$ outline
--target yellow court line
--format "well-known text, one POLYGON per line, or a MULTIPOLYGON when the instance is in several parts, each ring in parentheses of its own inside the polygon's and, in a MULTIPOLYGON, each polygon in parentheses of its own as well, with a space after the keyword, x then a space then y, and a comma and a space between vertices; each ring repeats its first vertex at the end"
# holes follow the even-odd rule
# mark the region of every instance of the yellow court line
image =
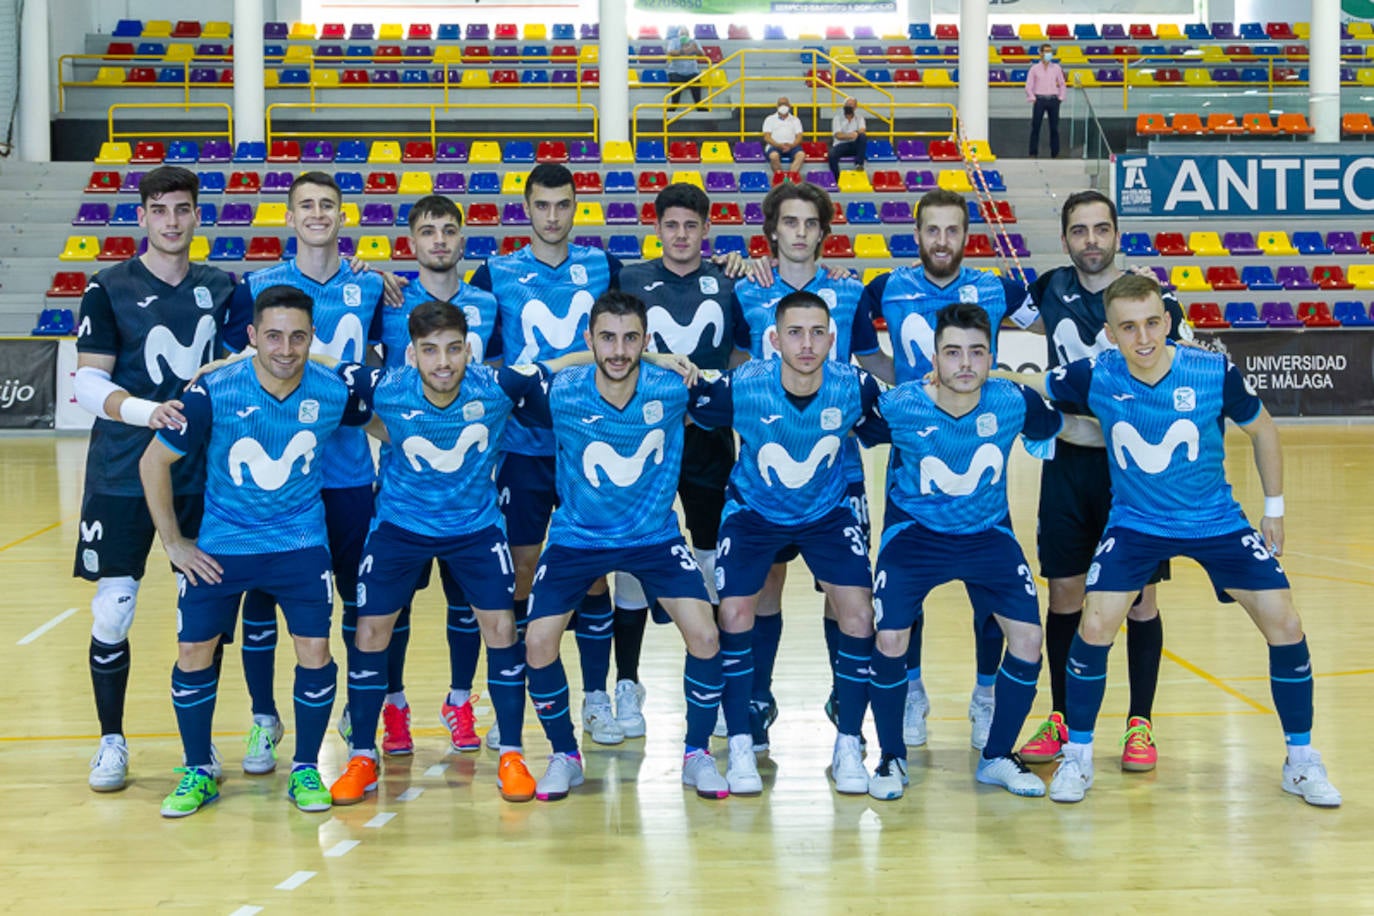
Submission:
POLYGON ((35 538, 62 525, 64 521, 60 520, 0 547, 0 552, 4 551, 35 538))
MULTIPOLYGON (((1365 669, 1357 669, 1345 671, 1325 672, 1315 672, 1313 676, 1319 678, 1355 676, 1374 674, 1374 668, 1369 668, 1365 669)), ((1245 676, 1241 677, 1228 678, 1231 681, 1267 681, 1270 679, 1266 676, 1245 676)))
POLYGON ((1273 711, 1228 685, 1218 678, 1167 649, 1162 649, 1163 656, 1216 687, 1226 693, 1243 702, 1255 710, 1271 715, 1273 711))
MULTIPOLYGON (((0 743, 49 742, 99 740, 100 734, 46 735, 41 736, 25 735, 0 735, 0 743)), ((153 733, 127 734, 126 738, 130 740, 181 739, 179 733, 153 733)), ((412 734, 422 737, 437 737, 450 735, 447 730, 439 727, 427 728, 413 728, 412 734)), ((214 731, 213 738, 243 738, 244 731, 214 731)), ((965 721, 962 717, 957 721, 965 721)))

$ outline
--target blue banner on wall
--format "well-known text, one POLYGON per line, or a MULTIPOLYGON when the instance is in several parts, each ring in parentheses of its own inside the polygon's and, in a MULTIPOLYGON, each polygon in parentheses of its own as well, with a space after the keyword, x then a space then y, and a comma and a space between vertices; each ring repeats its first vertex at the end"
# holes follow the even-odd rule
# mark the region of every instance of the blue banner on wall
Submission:
POLYGON ((1374 155, 1290 155, 1269 153, 1248 155, 1119 155, 1113 161, 1113 188, 1121 217, 1177 216, 1208 217, 1339 216, 1369 215, 1374 209, 1374 155))

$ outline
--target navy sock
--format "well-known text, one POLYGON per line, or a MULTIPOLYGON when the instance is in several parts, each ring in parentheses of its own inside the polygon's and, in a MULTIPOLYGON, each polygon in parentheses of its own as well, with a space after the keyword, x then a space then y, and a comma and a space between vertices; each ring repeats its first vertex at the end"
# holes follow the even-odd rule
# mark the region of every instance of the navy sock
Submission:
POLYGON ((594 691, 605 691, 610 667, 611 645, 614 628, 614 614, 609 593, 597 595, 588 594, 582 599, 576 616, 575 633, 579 652, 584 694, 594 691))
POLYGON ((411 612, 411 605, 407 604, 400 609, 386 652, 387 687, 389 693, 400 693, 404 691, 404 673, 407 651, 410 638, 411 612))
POLYGON ((1066 679, 1067 663, 1070 647, 1073 643, 1082 615, 1081 609, 1070 614, 1047 613, 1045 632, 1045 660, 1049 668, 1052 699, 1052 711, 1066 711, 1066 679))
POLYGON ((569 708, 569 686, 561 659, 555 659, 553 663, 543 668, 527 667, 529 695, 545 733, 549 740, 555 753, 576 753, 578 748, 569 708))
POLYGON ((617 680, 628 680, 638 682, 638 669, 648 617, 648 608, 631 609, 616 607, 614 611, 614 651, 617 674, 617 680))
POLYGON ((990 684, 997 678, 1003 658, 1004 637, 1000 627, 990 615, 981 630, 975 631, 976 670, 980 684, 990 684))
POLYGON ((497 649, 488 647, 487 652, 487 679, 489 695, 494 709, 502 747, 518 749, 522 747, 523 716, 525 704, 525 653, 523 644, 518 642, 509 647, 497 649))
POLYGON ((1105 692, 1109 646, 1094 646, 1085 642, 1079 635, 1075 635, 1067 655, 1065 717, 1071 743, 1090 743, 1105 692))
POLYGON ((107 645, 92 637, 89 648, 89 661, 94 697, 102 734, 123 734, 123 717, 130 664, 130 646, 127 638, 116 645, 107 645))
POLYGON ((322 668, 311 669, 296 665, 293 694, 296 723, 296 749, 293 759, 296 765, 317 765, 320 747, 327 729, 335 697, 338 671, 336 663, 332 660, 322 668))
POLYGON ((1163 645, 1162 617, 1158 615, 1151 620, 1140 621, 1127 618, 1127 657, 1130 694, 1128 718, 1140 717, 1151 720, 1163 645))
POLYGON ((1313 697, 1314 691, 1312 667, 1305 636, 1300 642, 1290 645, 1269 647, 1271 694, 1288 744, 1299 745, 1309 744, 1313 720, 1313 697))
POLYGON ((922 612, 917 617, 910 630, 910 639, 905 658, 906 669, 910 672, 914 671, 919 672, 922 666, 923 631, 924 627, 924 616, 922 612))
POLYGON ((244 595, 242 606, 242 640, 241 654, 245 680, 254 716, 279 716, 274 696, 275 656, 279 634, 275 598, 258 590, 251 590, 244 595))
MULTIPOLYGON (((447 609, 447 622, 446 629, 450 666, 450 689, 471 691, 480 653, 481 635, 475 612, 469 606, 449 605, 447 609)), ((488 667, 492 664, 488 651, 488 667)))
POLYGON ((1008 649, 998 670, 995 689, 996 703, 987 742, 983 752, 984 759, 991 759, 1011 754, 1016 740, 1034 701, 1041 664, 1040 658, 1032 662, 1015 657, 1008 649))
POLYGON ((724 679, 721 652, 717 653, 710 658, 702 659, 687 653, 684 671, 684 695, 686 699, 686 748, 688 752, 709 747, 709 743, 724 689, 724 679))
POLYGON ((840 632, 838 636, 835 663, 832 669, 838 703, 838 730, 841 735, 859 735, 868 704, 868 685, 871 675, 869 666, 874 647, 874 636, 854 637, 840 632))
POLYGON ((838 621, 824 616, 823 621, 823 633, 832 670, 835 666, 841 632, 838 621))
POLYGON ((905 760, 907 754, 903 733, 903 718, 907 687, 906 666, 905 657, 891 657, 884 655, 875 648, 871 656, 868 691, 879 742, 883 755, 891 755, 905 760))
POLYGON ((754 683, 753 632, 732 633, 721 631, 719 635, 724 679, 722 703, 725 713, 728 735, 750 734, 749 705, 754 683))
POLYGON ((371 750, 375 752, 378 721, 388 688, 386 672, 388 657, 388 651, 365 652, 354 647, 348 650, 347 699, 352 730, 350 742, 354 750, 371 750))
POLYGON ((349 649, 353 648, 356 633, 358 612, 355 602, 344 601, 342 607, 341 635, 345 648, 349 649))
POLYGON ((528 607, 529 597, 517 598, 513 600, 513 612, 516 625, 522 636, 528 615, 528 607))
POLYGON ((171 676, 171 694, 178 726, 181 735, 186 766, 207 767, 211 761, 211 741, 212 721, 217 693, 218 678, 213 666, 194 672, 184 672, 175 664, 171 676))
POLYGON ((752 700, 765 704, 770 703, 773 698, 771 687, 773 673, 783 628, 783 618, 781 613, 774 615, 756 616, 754 621, 752 649, 753 653, 754 673, 752 700))

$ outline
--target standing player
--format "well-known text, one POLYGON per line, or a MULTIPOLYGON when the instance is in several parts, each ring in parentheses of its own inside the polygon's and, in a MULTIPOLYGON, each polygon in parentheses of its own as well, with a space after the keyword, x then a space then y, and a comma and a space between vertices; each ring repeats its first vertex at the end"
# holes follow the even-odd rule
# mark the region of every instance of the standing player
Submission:
MULTIPOLYGON (((863 307, 872 319, 885 318, 891 338, 897 383, 921 379, 932 369, 936 315, 949 303, 977 304, 988 313, 992 329, 991 356, 996 357, 996 331, 1007 320, 1020 327, 1028 327, 1036 318, 1025 291, 1019 284, 986 271, 963 266, 969 216, 966 200, 955 192, 939 189, 926 193, 917 204, 916 227, 920 266, 900 267, 871 281, 864 290, 863 307)), ((984 633, 975 634, 977 653, 977 682, 968 707, 973 748, 984 749, 994 713, 994 689, 1002 653, 1002 632, 992 626, 984 633)), ((922 615, 917 616, 907 654, 909 687, 904 716, 905 742, 916 747, 925 744, 929 703, 921 677, 922 615)))
MULTIPOLYGON (((89 655, 92 685, 103 738, 90 766, 89 785, 96 791, 117 791, 127 784, 128 747, 122 729, 131 652, 128 637, 154 531, 137 470, 137 459, 157 429, 178 425, 183 419, 177 399, 197 369, 215 357, 217 345, 250 317, 229 309, 234 287, 228 275, 216 268, 190 263, 189 250, 199 221, 197 177, 192 172, 172 165, 150 170, 140 182, 139 224, 147 230, 148 251, 141 256, 104 270, 92 277, 81 302, 75 394, 79 405, 97 417, 90 436, 74 575, 96 583, 89 655)), ((193 536, 200 525, 205 471, 199 454, 177 466, 171 493, 181 528, 193 536)))
POLYGON ((1016 438, 1022 436, 1028 449, 1041 457, 1056 435, 1101 442, 1100 430, 1090 421, 1057 413, 1029 390, 1004 381, 986 379, 992 364, 992 328, 986 311, 976 304, 952 303, 937 314, 933 382, 908 381, 880 397, 881 426, 895 445, 889 501, 876 568, 874 604, 878 630, 869 689, 883 753, 870 790, 878 798, 900 797, 906 778, 906 748, 899 722, 907 688, 905 657, 910 631, 930 590, 949 581, 962 581, 973 608, 975 633, 994 628, 1006 637, 1007 648, 995 677, 996 702, 976 775, 978 782, 1001 786, 1016 795, 1043 796, 1046 787, 1011 751, 1036 694, 1042 636, 1034 578, 1012 530, 1006 491, 1006 470, 1016 438))
POLYGON ((316 764, 334 699, 338 671, 328 651, 333 590, 321 489, 323 465, 340 424, 367 422, 366 410, 348 414, 348 389, 333 373, 307 360, 312 339, 310 297, 291 286, 265 288, 257 297, 248 340, 257 353, 204 377, 184 395, 184 421, 176 429, 162 429, 140 458, 140 471, 150 512, 168 556, 178 571, 178 658, 171 677, 171 692, 186 757, 181 782, 161 804, 164 817, 184 817, 218 798, 218 785, 209 772, 211 727, 219 676, 212 659, 223 634, 232 633, 242 594, 255 587, 280 604, 297 652, 294 693, 297 742, 287 796, 303 811, 326 811, 332 803, 316 764), (171 469, 184 455, 205 447, 207 474, 204 521, 197 540, 185 537, 174 510, 171 469))
POLYGON ((548 544, 540 556, 529 611, 526 645, 529 694, 554 752, 535 793, 540 800, 559 800, 584 781, 583 766, 569 712, 569 688, 558 647, 573 610, 592 582, 617 569, 633 575, 656 599, 679 627, 687 649, 684 684, 688 723, 681 781, 703 797, 724 798, 730 792, 707 748, 723 688, 719 640, 701 570, 682 537, 672 505, 679 477, 688 394, 682 379, 672 372, 641 362, 647 319, 643 302, 616 290, 597 298, 584 336, 596 364, 564 370, 554 381, 549 392, 549 407, 558 448, 559 507, 553 515, 548 544))
MULTIPOLYGON (((331 174, 305 171, 294 180, 287 194, 287 220, 297 236, 297 254, 293 260, 247 275, 237 294, 239 303, 252 302, 266 288, 284 284, 304 292, 314 303, 314 336, 310 351, 341 360, 363 360, 368 342, 379 339, 384 280, 378 273, 356 273, 338 254, 338 239, 342 224, 341 193, 331 174)), ((372 509, 375 468, 366 435, 361 429, 341 428, 322 453, 320 471, 330 553, 343 607, 342 630, 346 646, 351 643, 356 623, 355 601, 358 565, 372 509)), ((249 774, 269 773, 275 768, 276 746, 285 732, 277 712, 272 691, 277 633, 275 606, 269 594, 254 588, 245 595, 243 607, 243 664, 253 707, 253 723, 242 768, 249 774)), ((404 743, 409 744, 408 712, 400 724, 405 726, 404 743)))
MULTIPOLYGON (((825 191, 809 183, 776 185, 763 199, 764 231, 778 260, 766 286, 750 278, 736 283, 734 301, 736 345, 742 358, 767 359, 777 354, 770 335, 775 329, 774 308, 783 297, 795 291, 807 291, 821 298, 829 310, 833 342, 830 358, 847 364, 852 358, 879 379, 890 383, 894 379, 892 358, 881 352, 872 322, 859 305, 864 286, 850 276, 835 277, 818 265, 819 252, 830 229, 834 206, 825 191)), ((755 675, 752 706, 756 750, 768 749, 768 728, 778 712, 771 690, 772 674, 782 630, 781 597, 788 562, 798 554, 788 550, 774 563, 759 600, 753 630, 755 675)), ((843 458, 849 499, 868 541, 869 510, 858 446, 853 440, 845 442, 843 458)), ((824 619, 825 637, 833 668, 840 630, 833 609, 828 604, 824 619)), ((835 684, 826 711, 834 717, 835 684)))
MULTIPOLYGON (((1041 574, 1049 580, 1046 646, 1054 710, 1022 748, 1021 755, 1027 762, 1047 762, 1057 757, 1068 734, 1064 725, 1065 675, 1069 649, 1081 618, 1086 575, 1112 506, 1107 451, 1063 442, 1042 468, 1037 535, 1041 574)), ((1068 196, 1061 211, 1062 243, 1073 264, 1046 272, 1031 286, 1030 293, 1038 307, 1047 345, 1047 370, 1095 355, 1111 347, 1104 328, 1103 291, 1124 272, 1115 265, 1119 238, 1115 205, 1100 192, 1089 190, 1068 196)), ((1122 768, 1132 772, 1153 770, 1157 759, 1151 721, 1162 648, 1162 626, 1153 583, 1168 576, 1168 564, 1163 564, 1131 608, 1127 618, 1127 658, 1130 692, 1127 726, 1122 745, 1122 768)), ((1190 333, 1176 297, 1168 291, 1162 297, 1171 319, 1170 338, 1190 333)))
POLYGON ((1161 562, 1182 554, 1196 560, 1208 574, 1219 600, 1239 602, 1268 642, 1271 691, 1287 745, 1282 788, 1316 806, 1336 807, 1342 802, 1310 740, 1313 717, 1312 662, 1287 579, 1277 560, 1284 547, 1281 444, 1275 423, 1226 357, 1196 348, 1167 346, 1170 319, 1155 281, 1131 273, 1116 280, 1104 292, 1107 337, 1117 348, 1040 375, 1019 378, 1048 398, 1083 405, 1097 417, 1109 446, 1113 501, 1108 524, 1087 574, 1085 610, 1068 656, 1066 715, 1068 739, 1048 793, 1055 802, 1079 802, 1093 783, 1093 731, 1104 694, 1109 649, 1136 596, 1161 562), (1233 420, 1250 439, 1266 505, 1259 532, 1250 527, 1225 478, 1224 420, 1233 420))
MULTIPOLYGON (((497 301, 502 355, 512 365, 546 360, 584 349, 588 316, 595 298, 617 286, 621 263, 600 249, 568 243, 577 209, 572 174, 563 164, 543 163, 530 170, 524 192, 534 235, 530 244, 510 255, 492 258, 474 273, 472 286, 492 293, 497 301)), ((517 621, 524 621, 535 567, 556 500, 554 443, 550 430, 528 427, 517 416, 507 426, 497 481, 515 568, 515 612, 517 621)), ((617 744, 625 739, 607 693, 614 616, 605 581, 597 581, 577 610, 576 633, 584 687, 583 726, 598 744, 617 744)))

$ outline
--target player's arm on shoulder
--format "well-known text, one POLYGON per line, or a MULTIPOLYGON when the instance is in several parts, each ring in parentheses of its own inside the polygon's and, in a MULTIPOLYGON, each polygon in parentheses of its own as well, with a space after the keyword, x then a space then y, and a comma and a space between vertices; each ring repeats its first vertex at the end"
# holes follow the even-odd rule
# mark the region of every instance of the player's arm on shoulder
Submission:
POLYGON ((1171 321, 1171 325, 1168 338, 1175 343, 1182 346, 1195 347, 1206 349, 1205 345, 1199 342, 1195 338, 1192 325, 1188 322, 1180 302, 1172 290, 1165 290, 1162 294, 1162 299, 1171 321))
POLYGON ((569 368, 586 365, 591 365, 594 361, 594 356, 588 349, 565 354, 561 356, 541 361, 540 365, 544 366, 550 374, 555 374, 569 368))
POLYGON ((1003 322, 1004 325, 1030 331, 1039 323, 1041 333, 1043 333, 1043 326, 1034 298, 1028 289, 1017 282, 1002 276, 1001 281, 1007 306, 1007 312, 1003 322))
POLYGON ((864 446, 869 447, 891 442, 891 428, 881 410, 881 389, 874 377, 866 373, 859 373, 859 379, 863 411, 855 425, 854 432, 864 446))
POLYGON ((549 401, 549 396, 552 374, 547 365, 542 363, 508 366, 497 370, 497 382, 514 406, 513 415, 528 425, 544 428, 552 428, 552 418, 549 401))
POLYGON ((254 309, 254 298, 251 286, 246 275, 235 286, 229 306, 220 341, 222 349, 231 354, 242 352, 250 347, 246 329, 252 324, 254 309))
POLYGON ((222 569, 213 558, 199 550, 194 541, 183 537, 175 511, 171 467, 199 440, 203 440, 208 430, 211 415, 209 398, 203 388, 195 387, 186 394, 186 413, 190 419, 178 430, 162 430, 153 437, 140 459, 139 472, 150 514, 168 556, 175 567, 186 575, 192 586, 200 581, 218 582, 222 569))
POLYGON ((1235 422, 1250 440, 1264 495, 1264 509, 1260 529, 1272 553, 1276 556, 1282 555, 1284 543, 1283 461, 1281 439, 1277 426, 1259 398, 1248 389, 1240 372, 1234 365, 1228 364, 1224 392, 1223 414, 1235 422))
POLYGON ((1034 373, 1020 372, 994 368, 988 374, 989 379, 1000 379, 1012 382, 1030 389, 1044 398, 1050 397, 1047 391, 1047 379, 1048 373, 1044 372, 1034 373))
POLYGON ((733 420, 733 401, 732 374, 728 372, 723 373, 716 370, 700 370, 697 378, 689 387, 688 414, 692 421, 704 429, 731 427, 733 420))
POLYGON ((475 288, 489 293, 493 292, 491 273, 488 265, 485 262, 476 269, 472 278, 468 283, 475 288))
POLYGON ((114 382, 111 376, 117 359, 112 355, 93 353, 78 353, 78 370, 74 373, 74 392, 78 405, 97 417, 140 427, 159 429, 178 426, 185 421, 180 412, 181 402, 174 399, 162 403, 132 396, 128 391, 114 382))
POLYGON ((662 369, 671 371, 681 376, 689 387, 699 378, 700 370, 687 355, 669 353, 645 352, 642 356, 643 361, 662 369))
POLYGON ((383 287, 381 303, 386 307, 398 308, 404 304, 404 288, 410 283, 407 279, 391 272, 373 270, 368 262, 360 257, 355 256, 348 261, 350 270, 354 273, 360 275, 373 272, 381 279, 383 287))
POLYGON ((895 384, 895 369, 893 358, 880 348, 872 352, 856 354, 855 359, 861 367, 874 377, 889 385, 895 384))

